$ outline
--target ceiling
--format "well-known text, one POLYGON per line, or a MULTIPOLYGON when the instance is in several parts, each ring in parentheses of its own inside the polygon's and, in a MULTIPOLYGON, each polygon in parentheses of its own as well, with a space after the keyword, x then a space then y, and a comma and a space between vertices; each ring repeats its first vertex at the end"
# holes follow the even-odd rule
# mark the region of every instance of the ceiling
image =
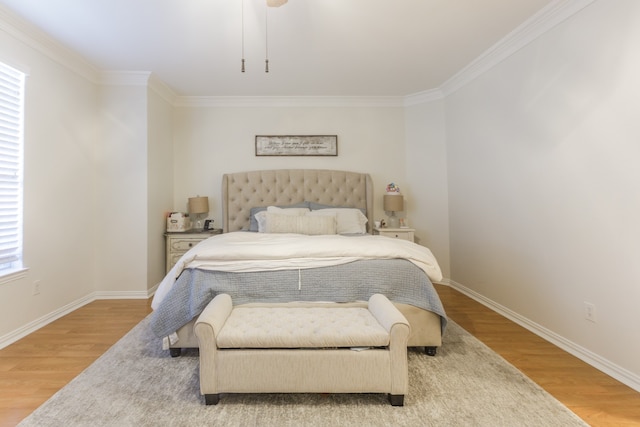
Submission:
POLYGON ((280 7, 267 9, 265 0, 0 0, 1 7, 38 27, 50 37, 78 53, 99 69, 107 71, 151 71, 179 95, 188 96, 405 96, 437 88, 509 33, 553 1, 543 0, 292 0, 280 7), (244 53, 246 72, 241 71, 244 3, 244 53), (265 46, 268 50, 270 73, 265 73, 265 46))

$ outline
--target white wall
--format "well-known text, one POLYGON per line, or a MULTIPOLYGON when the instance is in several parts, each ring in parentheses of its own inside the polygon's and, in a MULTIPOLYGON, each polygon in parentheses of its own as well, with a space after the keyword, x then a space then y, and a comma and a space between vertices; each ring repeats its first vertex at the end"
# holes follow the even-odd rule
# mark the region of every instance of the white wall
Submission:
POLYGON ((634 0, 597 1, 446 99, 446 108, 451 240, 451 278, 465 287, 579 346, 605 364, 614 362, 620 375, 640 376, 640 310, 636 309, 640 298, 640 180, 640 130, 638 113, 640 109, 640 55, 640 3, 634 0), (584 319, 584 301, 596 304, 596 324, 584 319))
POLYGON ((160 282, 164 276, 165 268, 165 244, 163 234, 166 228, 166 214, 170 211, 173 204, 173 109, 170 103, 155 90, 149 89, 148 94, 148 121, 147 196, 147 288, 150 289, 160 282))
POLYGON ((0 30, 0 60, 21 68, 29 74, 26 84, 24 175, 24 263, 28 270, 23 278, 0 284, 0 338, 21 329, 35 320, 48 315, 89 294, 94 290, 94 193, 94 142, 98 137, 100 130, 96 116, 97 94, 96 86, 25 43, 0 30), (33 281, 40 281, 40 295, 32 295, 33 281))
POLYGON ((95 191, 97 208, 96 215, 96 266, 96 290, 103 292, 146 291, 147 287, 147 148, 147 88, 143 86, 103 86, 101 90, 100 105, 100 117, 102 128, 102 137, 96 145, 96 178, 95 191))
POLYGON ((430 248, 436 257, 445 278, 450 277, 448 193, 444 101, 442 99, 405 108, 406 138, 406 182, 411 184, 401 188, 405 196, 406 215, 410 226, 416 229, 416 242, 430 248))
POLYGON ((221 177, 223 173, 247 170, 289 168, 318 168, 367 172, 371 174, 375 188, 375 218, 383 218, 382 193, 388 182, 394 181, 409 191, 412 186, 406 181, 404 134, 404 115, 402 107, 346 107, 342 108, 294 107, 232 107, 224 108, 202 107, 177 108, 175 123, 175 187, 174 210, 186 210, 187 198, 198 195, 210 197, 210 218, 215 219, 214 225, 221 226, 221 177), (338 157, 255 157, 255 135, 279 135, 283 134, 300 135, 319 134, 338 135, 338 157))

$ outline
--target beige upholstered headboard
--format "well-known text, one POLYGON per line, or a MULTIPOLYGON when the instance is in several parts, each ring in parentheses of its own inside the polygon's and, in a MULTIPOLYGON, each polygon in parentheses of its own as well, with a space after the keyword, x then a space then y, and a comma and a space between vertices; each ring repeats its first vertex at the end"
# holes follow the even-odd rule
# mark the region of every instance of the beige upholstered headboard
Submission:
POLYGON ((224 232, 244 230, 249 229, 251 208, 274 205, 290 205, 306 201, 329 205, 365 209, 368 220, 367 229, 371 234, 373 225, 373 186, 370 174, 343 171, 304 169, 284 169, 282 170, 267 170, 232 173, 223 175, 222 183, 223 225, 224 232))

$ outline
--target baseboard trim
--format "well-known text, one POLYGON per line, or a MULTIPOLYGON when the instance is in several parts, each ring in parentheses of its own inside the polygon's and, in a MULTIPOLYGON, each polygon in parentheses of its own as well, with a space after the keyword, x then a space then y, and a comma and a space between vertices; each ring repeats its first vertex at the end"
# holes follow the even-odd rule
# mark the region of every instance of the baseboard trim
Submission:
POLYGON ((635 390, 640 392, 640 376, 639 376, 587 349, 571 341, 490 299, 450 279, 445 279, 439 284, 449 286, 523 327, 531 332, 564 350, 588 364, 635 390))
POLYGON ((99 291, 93 293, 93 300, 120 299, 148 299, 151 295, 149 291, 127 291, 105 292, 99 291))
POLYGON ((0 338, 0 349, 5 347, 34 332, 46 325, 70 313, 95 300, 94 295, 87 295, 39 318, 1 337, 0 338))
POLYGON ((0 350, 5 347, 36 331, 54 321, 96 300, 113 299, 147 299, 154 295, 157 285, 155 287, 146 291, 126 291, 104 292, 94 292, 76 300, 37 319, 1 337, 0 338, 0 350))

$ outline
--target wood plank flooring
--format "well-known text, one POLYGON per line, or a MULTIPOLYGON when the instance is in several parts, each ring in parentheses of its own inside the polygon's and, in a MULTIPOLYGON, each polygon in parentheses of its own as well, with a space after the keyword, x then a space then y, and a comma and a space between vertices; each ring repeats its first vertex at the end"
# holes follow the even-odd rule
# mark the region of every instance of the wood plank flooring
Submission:
POLYGON ((603 427, 640 426, 640 393, 606 375, 582 361, 509 320, 470 298, 447 286, 435 285, 450 318, 516 367, 588 423, 593 426, 603 427))
POLYGON ((14 426, 80 373, 151 312, 149 300, 99 300, 91 303, 57 320, 0 351, 0 427, 14 426))
MULTIPOLYGON (((89 365, 150 312, 149 300, 101 300, 93 302, 54 322, 0 351, 0 427, 14 426, 89 365)), ((450 318, 467 330, 531 378, 592 426, 640 426, 640 394, 604 374, 480 304, 447 286, 435 285, 450 318)))

